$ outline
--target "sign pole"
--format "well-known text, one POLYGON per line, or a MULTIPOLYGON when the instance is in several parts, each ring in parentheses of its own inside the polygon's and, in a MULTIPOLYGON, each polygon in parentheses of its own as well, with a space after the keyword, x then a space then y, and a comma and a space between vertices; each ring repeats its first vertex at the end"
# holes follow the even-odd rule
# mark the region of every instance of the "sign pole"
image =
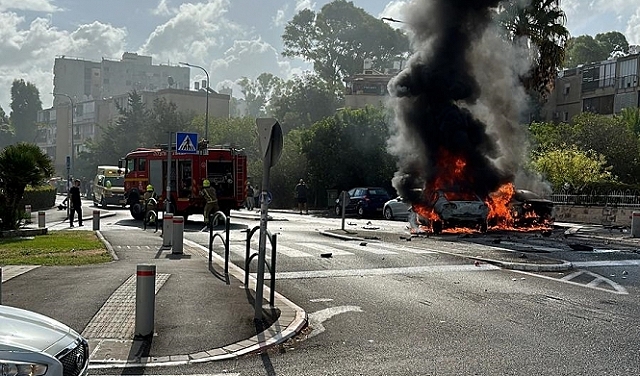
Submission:
POLYGON ((169 132, 169 140, 167 154, 167 169, 166 186, 165 209, 165 213, 171 213, 170 203, 171 191, 170 183, 171 181, 171 170, 172 138, 173 132, 169 132))

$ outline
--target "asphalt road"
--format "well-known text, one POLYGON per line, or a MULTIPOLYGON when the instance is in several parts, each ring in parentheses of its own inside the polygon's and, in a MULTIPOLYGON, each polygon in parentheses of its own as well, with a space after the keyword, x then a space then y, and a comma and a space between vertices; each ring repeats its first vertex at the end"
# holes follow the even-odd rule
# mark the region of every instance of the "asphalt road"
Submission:
MULTIPOLYGON (((272 213, 277 220, 267 222, 269 230, 278 234, 277 291, 306 310, 309 316, 309 328, 292 340, 266 354, 252 355, 229 361, 174 368, 146 369, 145 374, 316 375, 619 375, 636 374, 640 366, 640 333, 637 329, 639 269, 633 247, 599 243, 596 252, 576 251, 569 247, 573 242, 588 243, 588 239, 566 240, 558 230, 548 238, 535 234, 496 234, 481 237, 449 236, 403 240, 407 236, 406 223, 347 218, 345 224, 349 229, 377 228, 383 241, 349 242, 319 235, 318 230, 341 228, 341 219, 272 213), (526 253, 528 249, 575 262, 578 267, 570 271, 529 273, 501 269, 485 264, 476 266, 472 260, 441 253, 456 247, 492 246, 511 247, 526 253), (321 257, 330 252, 333 257, 321 257)), ((259 221, 235 217, 232 213, 231 261, 242 266, 247 228, 258 226, 259 221)), ((208 245, 208 233, 200 231, 202 223, 189 220, 185 238, 208 245)), ((134 227, 126 212, 118 211, 118 215, 109 220, 110 225, 134 227)), ((255 234, 251 248, 254 252, 257 248, 255 234)), ((106 370, 94 374, 115 374, 106 370)), ((130 375, 141 370, 127 370, 130 375)), ((222 255, 222 248, 213 248, 222 255)))

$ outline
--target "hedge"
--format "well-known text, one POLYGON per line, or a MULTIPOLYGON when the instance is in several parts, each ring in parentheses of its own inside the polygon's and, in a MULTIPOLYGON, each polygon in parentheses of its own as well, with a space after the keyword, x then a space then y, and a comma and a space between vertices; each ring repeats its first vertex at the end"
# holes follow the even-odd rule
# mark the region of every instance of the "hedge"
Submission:
POLYGON ((26 205, 31 205, 32 212, 39 210, 44 210, 49 209, 55 206, 56 194, 56 188, 49 185, 44 185, 36 187, 27 186, 22 199, 19 204, 18 208, 22 208, 26 205))

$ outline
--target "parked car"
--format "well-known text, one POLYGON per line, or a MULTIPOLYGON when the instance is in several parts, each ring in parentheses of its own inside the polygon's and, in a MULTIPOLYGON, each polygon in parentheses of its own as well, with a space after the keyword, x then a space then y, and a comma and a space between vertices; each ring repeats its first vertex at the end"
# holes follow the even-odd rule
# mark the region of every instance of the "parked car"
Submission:
MULTIPOLYGON (((381 187, 357 187, 351 189, 347 192, 349 199, 346 203, 345 214, 354 213, 361 217, 365 217, 378 214, 382 214, 384 203, 388 201, 390 197, 386 190, 381 187)), ((339 195, 335 203, 335 213, 338 217, 342 215, 342 195, 339 195)))
POLYGON ((76 332, 67 326, 49 317, 33 312, 0 304, 0 371, 1 375, 59 376, 82 376, 87 375, 90 355, 87 341, 76 332))
POLYGON ((412 205, 406 202, 401 196, 399 196, 386 202, 383 207, 383 215, 385 219, 390 220, 398 219, 399 220, 405 220, 409 217, 411 206, 412 205))
POLYGON ((440 234, 443 229, 458 227, 473 228, 477 229, 481 232, 487 232, 487 220, 489 209, 486 203, 475 193, 460 191, 453 191, 436 190, 432 194, 428 195, 426 205, 438 216, 437 220, 429 220, 418 215, 417 220, 419 224, 430 225, 435 234, 440 234))
POLYGON ((514 226, 528 226, 549 224, 553 222, 554 218, 554 205, 552 201, 544 198, 531 191, 523 189, 517 189, 514 194, 509 204, 511 210, 511 214, 514 221, 514 226))

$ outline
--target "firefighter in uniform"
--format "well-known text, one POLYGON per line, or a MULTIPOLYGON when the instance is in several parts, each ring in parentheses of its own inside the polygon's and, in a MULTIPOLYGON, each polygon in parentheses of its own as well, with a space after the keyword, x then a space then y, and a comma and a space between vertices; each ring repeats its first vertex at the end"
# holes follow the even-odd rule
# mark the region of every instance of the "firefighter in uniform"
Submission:
POLYGON ((156 209, 157 198, 157 194, 155 193, 154 188, 150 183, 146 188, 146 191, 143 196, 145 219, 146 217, 148 212, 151 210, 155 211, 156 209))
POLYGON ((206 204, 204 208, 204 215, 205 223, 208 223, 210 214, 219 211, 219 208, 217 196, 215 188, 211 186, 210 181, 206 178, 203 182, 203 188, 201 192, 204 197, 206 201, 206 204))

